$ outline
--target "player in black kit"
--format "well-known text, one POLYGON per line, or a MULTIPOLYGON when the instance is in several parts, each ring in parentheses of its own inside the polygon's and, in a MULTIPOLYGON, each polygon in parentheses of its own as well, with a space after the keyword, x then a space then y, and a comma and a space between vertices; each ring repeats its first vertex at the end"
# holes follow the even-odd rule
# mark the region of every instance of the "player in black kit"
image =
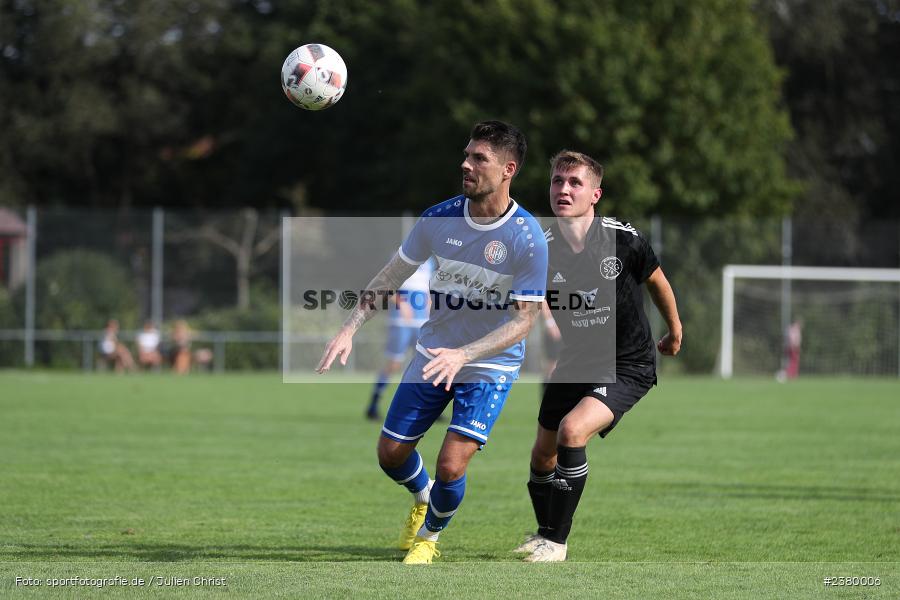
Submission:
POLYGON ((595 216, 595 207, 601 196, 602 166, 589 156, 565 150, 553 158, 549 200, 557 221, 545 233, 550 251, 546 299, 562 335, 563 349, 542 399, 536 440, 532 451, 529 490, 538 525, 537 533, 529 536, 515 551, 528 553, 525 562, 553 562, 567 559, 566 542, 588 473, 585 445, 596 434, 605 437, 628 411, 656 384, 655 350, 674 356, 681 347, 682 329, 673 292, 650 245, 633 227, 611 218, 595 216), (669 331, 654 345, 644 308, 641 284, 646 284, 651 297, 667 325, 669 331))

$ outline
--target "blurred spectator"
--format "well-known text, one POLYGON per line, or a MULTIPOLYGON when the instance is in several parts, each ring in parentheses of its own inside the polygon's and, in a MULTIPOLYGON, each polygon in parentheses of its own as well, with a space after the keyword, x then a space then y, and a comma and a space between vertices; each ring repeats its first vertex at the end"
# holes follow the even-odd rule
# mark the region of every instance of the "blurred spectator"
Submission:
POLYGON ((208 348, 200 348, 194 351, 193 356, 194 363, 201 368, 208 369, 212 364, 214 356, 213 351, 208 348))
POLYGON ((435 268, 433 260, 427 260, 399 288, 397 293, 391 295, 391 300, 383 365, 378 374, 366 413, 368 419, 377 421, 381 418, 378 408, 381 395, 388 384, 392 375, 402 370, 406 355, 409 350, 415 351, 420 327, 428 320, 431 302, 429 291, 429 281, 435 268))
POLYGON ((99 347, 101 358, 107 365, 111 365, 116 372, 131 371, 135 369, 135 362, 128 348, 118 340, 119 324, 116 319, 110 319, 107 324, 104 331, 104 336, 100 342, 99 347))
POLYGON ((147 320, 144 324, 143 329, 137 336, 136 340, 138 352, 138 362, 141 367, 158 369, 162 364, 162 355, 160 351, 160 345, 161 339, 159 331, 152 321, 147 320))
POLYGON ((173 324, 172 337, 172 345, 170 359, 171 365, 174 371, 179 374, 185 374, 189 372, 191 367, 191 339, 192 335, 186 321, 182 320, 178 320, 173 324))
POLYGON ((174 371, 178 374, 184 374, 189 373, 193 365, 204 366, 209 365, 212 361, 213 356, 211 351, 205 348, 192 352, 191 349, 193 333, 185 320, 178 320, 173 324, 172 337, 172 346, 170 360, 174 371))
POLYGON ((795 379, 799 374, 799 368, 802 339, 802 320, 796 319, 788 328, 786 334, 786 348, 787 362, 785 372, 787 379, 795 379))
POLYGON ((786 330, 784 336, 785 369, 779 370, 776 375, 776 379, 781 382, 798 377, 801 352, 802 338, 802 328, 803 324, 802 319, 795 319, 786 330))

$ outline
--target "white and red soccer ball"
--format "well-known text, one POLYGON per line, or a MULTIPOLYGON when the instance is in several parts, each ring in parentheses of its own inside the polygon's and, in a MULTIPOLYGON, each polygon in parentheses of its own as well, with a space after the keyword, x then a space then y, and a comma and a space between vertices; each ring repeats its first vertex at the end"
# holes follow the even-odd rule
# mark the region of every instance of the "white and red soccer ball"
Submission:
POLYGON ((287 98, 298 107, 308 110, 322 110, 336 103, 343 95, 347 82, 347 68, 341 56, 333 49, 323 44, 314 43, 301 46, 290 53, 283 63, 281 76, 282 86, 287 98))

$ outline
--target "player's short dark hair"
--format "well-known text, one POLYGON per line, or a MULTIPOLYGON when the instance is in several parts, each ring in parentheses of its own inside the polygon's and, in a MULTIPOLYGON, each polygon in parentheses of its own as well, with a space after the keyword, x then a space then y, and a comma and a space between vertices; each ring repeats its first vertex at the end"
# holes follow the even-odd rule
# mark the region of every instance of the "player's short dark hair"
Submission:
POLYGON ((550 159, 551 173, 556 170, 567 171, 577 166, 585 166, 594 178, 594 182, 596 187, 600 186, 604 173, 604 168, 599 162, 586 154, 579 152, 567 150, 562 150, 550 159))
POLYGON ((485 141, 489 143, 495 152, 500 151, 508 152, 513 158, 517 165, 515 174, 521 171, 527 150, 527 143, 525 135, 517 128, 511 124, 496 120, 489 120, 475 124, 470 135, 470 139, 478 141, 485 141))

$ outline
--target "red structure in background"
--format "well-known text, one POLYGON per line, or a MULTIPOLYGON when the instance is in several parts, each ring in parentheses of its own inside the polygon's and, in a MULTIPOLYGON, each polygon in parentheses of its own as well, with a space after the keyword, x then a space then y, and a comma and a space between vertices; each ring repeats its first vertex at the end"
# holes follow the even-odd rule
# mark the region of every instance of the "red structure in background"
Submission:
POLYGON ((794 379, 798 377, 799 373, 801 351, 802 339, 802 321, 798 319, 791 323, 786 332, 786 339, 785 350, 787 358, 787 364, 785 370, 785 375, 787 379, 794 379))
POLYGON ((10 269, 10 273, 7 273, 6 264, 7 260, 8 250, 16 247, 21 248, 24 244, 27 233, 27 227, 24 221, 16 214, 8 209, 0 208, 0 284, 16 284, 8 279, 14 269, 10 269))

